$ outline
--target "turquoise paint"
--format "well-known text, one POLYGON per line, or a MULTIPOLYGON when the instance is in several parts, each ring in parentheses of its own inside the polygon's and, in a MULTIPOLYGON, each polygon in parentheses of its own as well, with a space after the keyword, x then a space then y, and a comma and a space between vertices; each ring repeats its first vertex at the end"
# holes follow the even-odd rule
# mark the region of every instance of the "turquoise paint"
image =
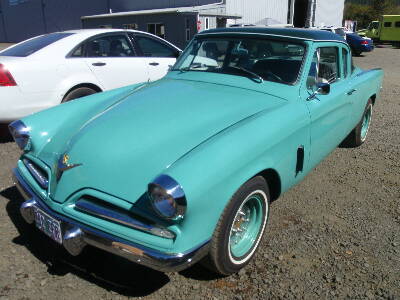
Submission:
MULTIPOLYGON (((319 162, 330 153, 360 120, 367 100, 375 93, 378 97, 383 75, 381 71, 363 72, 356 68, 351 75, 332 85, 332 92, 315 100, 307 102, 306 79, 314 50, 321 45, 348 47, 344 43, 308 41, 306 58, 298 81, 293 86, 270 82, 257 83, 245 77, 201 72, 171 72, 163 79, 153 83, 131 86, 91 96, 55 107, 23 119, 26 124, 32 128, 32 150, 27 155, 49 168, 52 187, 49 194, 41 194, 50 208, 105 231, 159 250, 170 252, 183 252, 209 239, 224 208, 235 191, 247 180, 264 169, 272 168, 280 175, 282 193, 296 184, 319 162), (76 212, 73 208, 74 202, 83 195, 94 195, 123 209, 130 210, 154 220, 157 218, 148 206, 145 195, 148 183, 159 174, 169 174, 183 186, 188 202, 187 213, 181 222, 167 225, 177 234, 176 240, 170 241, 76 212), (70 155, 70 163, 83 163, 79 167, 66 171, 58 183, 54 180, 56 161, 66 152, 70 155), (295 173, 298 146, 303 146, 305 155, 303 172, 295 173), (358 92, 352 97, 346 97, 346 91, 354 86, 358 92)), ((33 188, 40 193, 34 181, 19 163, 18 167, 33 188)))

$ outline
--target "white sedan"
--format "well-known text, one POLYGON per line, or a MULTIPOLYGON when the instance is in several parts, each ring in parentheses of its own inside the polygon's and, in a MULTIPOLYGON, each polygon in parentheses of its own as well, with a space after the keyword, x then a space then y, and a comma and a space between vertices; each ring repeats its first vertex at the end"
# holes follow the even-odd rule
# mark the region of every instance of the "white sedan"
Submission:
POLYGON ((143 32, 131 30, 105 29, 86 29, 52 33, 36 37, 17 44, 0 52, 0 123, 7 123, 43 109, 74 99, 95 93, 128 85, 148 81, 153 81, 162 78, 179 55, 181 50, 170 43, 156 36, 143 32))

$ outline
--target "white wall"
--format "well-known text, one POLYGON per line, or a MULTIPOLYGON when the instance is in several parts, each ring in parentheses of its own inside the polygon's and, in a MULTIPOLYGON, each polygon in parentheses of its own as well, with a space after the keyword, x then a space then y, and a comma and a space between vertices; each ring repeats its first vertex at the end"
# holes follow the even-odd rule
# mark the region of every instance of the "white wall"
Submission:
POLYGON ((315 17, 315 26, 342 26, 343 16, 344 4, 344 0, 315 0, 317 1, 315 17))
POLYGON ((285 24, 287 23, 288 4, 288 0, 226 0, 226 9, 228 15, 240 15, 244 18, 237 20, 238 23, 255 23, 265 18, 272 18, 277 20, 285 24))

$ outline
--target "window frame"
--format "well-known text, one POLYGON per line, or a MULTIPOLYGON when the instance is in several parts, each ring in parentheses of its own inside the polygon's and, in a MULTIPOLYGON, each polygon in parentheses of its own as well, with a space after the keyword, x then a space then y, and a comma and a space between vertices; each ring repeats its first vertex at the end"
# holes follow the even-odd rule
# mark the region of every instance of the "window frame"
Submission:
POLYGON ((138 53, 136 48, 130 37, 127 33, 128 32, 120 31, 118 32, 104 33, 95 35, 88 38, 81 42, 72 49, 66 56, 67 59, 72 58, 72 59, 81 58, 122 58, 120 57, 101 57, 103 56, 95 57, 89 57, 88 54, 87 47, 88 43, 92 41, 93 40, 104 37, 119 35, 124 35, 127 39, 128 43, 131 48, 133 52, 133 56, 128 56, 125 58, 132 57, 137 57, 138 53), (81 56, 72 56, 72 55, 82 44, 83 46, 83 55, 81 56))

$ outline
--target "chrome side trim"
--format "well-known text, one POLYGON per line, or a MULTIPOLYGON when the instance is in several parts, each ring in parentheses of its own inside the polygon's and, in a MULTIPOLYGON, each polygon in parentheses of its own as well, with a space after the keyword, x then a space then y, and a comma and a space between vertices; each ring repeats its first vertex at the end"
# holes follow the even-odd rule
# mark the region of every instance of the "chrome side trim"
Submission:
MULTIPOLYGON (((176 272, 187 268, 196 263, 208 253, 210 239, 182 253, 164 253, 136 243, 122 239, 116 236, 104 232, 59 214, 50 209, 38 196, 37 198, 32 190, 19 173, 17 169, 13 169, 13 177, 18 189, 26 199, 34 199, 38 207, 57 220, 61 221, 62 228, 72 228, 76 227, 82 231, 83 235, 79 234, 75 236, 82 238, 85 243, 125 258, 131 261, 151 268, 163 272, 176 272)), ((72 238, 67 231, 64 235, 64 240, 67 236, 72 238)))
POLYGON ((43 189, 47 189, 48 187, 49 182, 47 177, 44 174, 43 176, 43 171, 39 170, 32 162, 25 158, 23 161, 24 165, 25 165, 30 173, 38 183, 43 189))
POLYGON ((371 69, 365 70, 357 74, 356 77, 358 77, 371 72, 376 71, 380 71, 383 69, 381 68, 375 68, 371 69))
POLYGON ((77 209, 80 211, 115 222, 126 226, 146 232, 165 238, 172 239, 176 237, 175 233, 166 228, 156 225, 151 225, 143 223, 138 220, 133 218, 126 213, 120 212, 116 210, 110 209, 87 200, 81 199, 76 202, 75 207, 77 209))

